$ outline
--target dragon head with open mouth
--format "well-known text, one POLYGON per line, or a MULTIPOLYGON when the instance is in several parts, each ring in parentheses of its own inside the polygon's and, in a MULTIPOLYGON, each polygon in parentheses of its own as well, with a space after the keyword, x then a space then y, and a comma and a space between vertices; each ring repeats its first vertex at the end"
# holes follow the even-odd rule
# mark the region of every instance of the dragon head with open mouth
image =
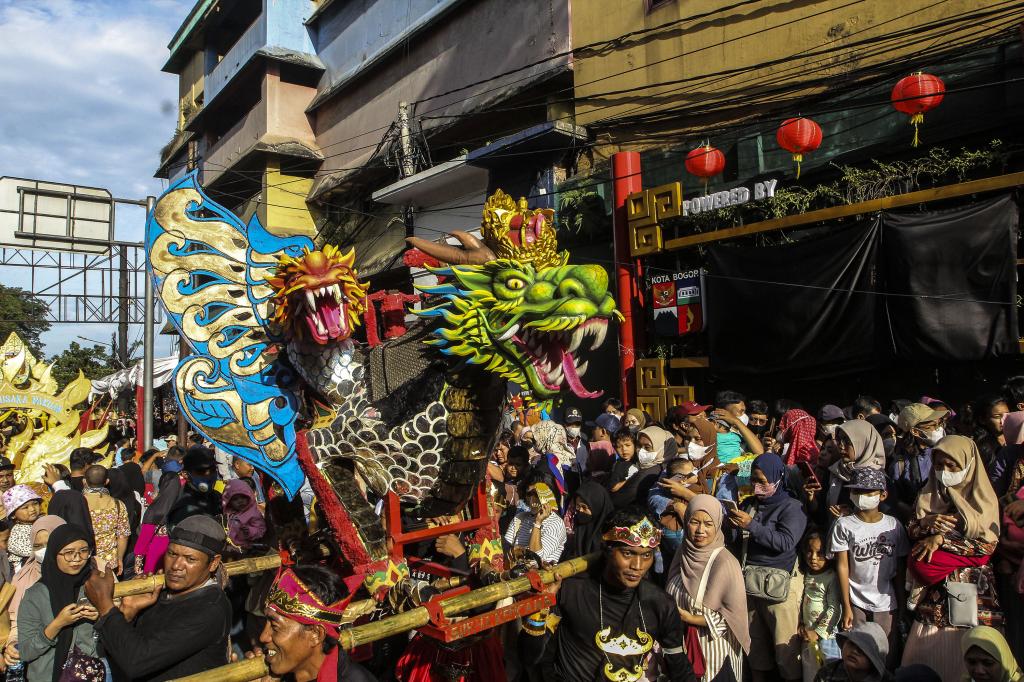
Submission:
POLYGON ((568 265, 568 252, 558 252, 551 209, 528 209, 524 198, 517 203, 500 190, 485 203, 482 229, 483 243, 467 233, 453 233, 466 249, 414 239, 409 240, 415 247, 450 265, 430 270, 448 280, 440 285, 420 287, 424 292, 442 297, 443 302, 419 314, 441 320, 431 344, 447 355, 463 359, 467 364, 481 367, 529 389, 535 401, 547 401, 558 395, 565 386, 580 398, 598 398, 602 392, 587 389, 582 381, 589 364, 578 360, 578 353, 596 349, 605 341, 610 320, 622 318, 608 289, 608 273, 599 265, 568 265))
POLYGON ((369 285, 360 283, 353 265, 355 256, 354 249, 343 255, 336 246, 329 245, 317 250, 307 250, 300 256, 282 255, 274 273, 267 281, 274 290, 274 321, 294 338, 306 339, 321 345, 348 339, 365 311, 365 298, 369 285))

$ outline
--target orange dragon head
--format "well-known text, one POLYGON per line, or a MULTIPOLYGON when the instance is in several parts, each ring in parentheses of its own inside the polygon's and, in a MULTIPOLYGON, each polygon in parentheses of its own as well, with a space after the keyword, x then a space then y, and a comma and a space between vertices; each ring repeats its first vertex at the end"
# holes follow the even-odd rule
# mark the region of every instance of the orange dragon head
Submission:
POLYGON ((354 249, 343 255, 336 246, 328 245, 319 250, 307 251, 300 257, 283 256, 278 263, 275 272, 267 281, 275 291, 274 300, 275 305, 274 320, 288 335, 322 344, 348 339, 360 321, 360 315, 365 312, 365 298, 369 285, 359 283, 354 267, 354 249))

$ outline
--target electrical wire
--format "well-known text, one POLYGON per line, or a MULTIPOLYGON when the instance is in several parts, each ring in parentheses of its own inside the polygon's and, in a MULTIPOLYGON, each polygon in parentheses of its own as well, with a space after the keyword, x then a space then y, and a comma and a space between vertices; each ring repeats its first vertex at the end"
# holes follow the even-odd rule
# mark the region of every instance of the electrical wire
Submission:
MULTIPOLYGON (((379 167, 384 168, 383 164, 376 166, 369 164, 361 164, 363 165, 344 168, 338 168, 322 171, 323 175, 328 175, 347 170, 364 170, 371 167, 379 167)), ((478 138, 472 138, 460 140, 447 146, 464 145, 475 140, 493 139, 496 133, 491 133, 490 135, 482 136, 478 138)), ((583 149, 589 146, 594 146, 594 142, 585 143, 583 142, 576 142, 571 146, 563 148, 567 151, 577 149, 583 149)), ((306 175, 292 180, 284 181, 280 183, 276 183, 272 186, 278 187, 286 184, 290 184, 307 180, 306 175)), ((846 44, 839 48, 818 53, 826 55, 826 66, 828 66, 827 55, 836 50, 851 50, 850 44, 846 44)), ((863 56, 854 53, 846 57, 847 61, 855 61, 859 59, 863 59, 863 56)), ((777 62, 805 57, 804 53, 798 53, 782 60, 775 60, 777 62)), ((892 36, 878 36, 868 39, 872 42, 881 39, 888 40, 892 40, 892 36)), ((262 174, 262 171, 255 170, 253 171, 234 171, 237 173, 243 173, 262 174)), ((908 13, 891 19, 886 22, 882 22, 883 24, 889 21, 895 21, 899 19, 904 18, 912 13, 908 13)), ((923 56, 920 53, 908 58, 908 61, 919 59, 923 56)), ((915 27, 912 29, 907 29, 912 36, 921 27, 915 27)), ((367 149, 373 146, 378 148, 382 145, 367 145, 358 149, 367 149)), ((328 155, 325 159, 346 153, 354 150, 349 150, 335 155, 328 155)), ((939 0, 941 1, 929 6, 930 7, 946 2, 948 0, 939 0)), ((881 24, 868 27, 871 29, 877 29, 881 24)), ((802 65, 796 65, 790 69, 800 69, 802 65)), ((774 76, 777 80, 781 77, 774 73, 769 75, 774 76)), ((800 87, 806 88, 807 84, 801 82, 800 87)), ((607 106, 622 106, 617 103, 613 103, 607 106)), ((505 132, 516 132, 518 128, 505 132)), ((497 153, 493 156, 502 156, 502 153, 497 153)), ((642 105, 640 108, 644 106, 659 106, 658 105, 642 105)), ((313 176, 319 175, 322 172, 316 172, 313 176)), ((834 68, 836 64, 832 63, 830 67, 834 68)), ((666 93, 657 93, 655 96, 661 95, 666 93)), ((594 125, 603 121, 599 121, 590 125, 594 125)), ((717 74, 712 74, 710 76, 713 77, 717 74)), ((973 15, 967 18, 974 18, 973 15)), ((937 22, 932 22, 934 26, 937 22)), ((646 67, 636 67, 638 68, 647 68, 646 67)), ((511 152, 510 154, 515 154, 515 152, 511 152)), ((391 128, 395 124, 391 124, 391 128)), ((500 131, 497 135, 501 135, 500 131)), ((662 115, 669 115, 667 114, 659 114, 662 115)), ((242 179, 237 182, 242 182, 242 179)), ((702 76, 704 78, 709 76, 702 76)), ((622 112, 618 115, 621 116, 622 112)))

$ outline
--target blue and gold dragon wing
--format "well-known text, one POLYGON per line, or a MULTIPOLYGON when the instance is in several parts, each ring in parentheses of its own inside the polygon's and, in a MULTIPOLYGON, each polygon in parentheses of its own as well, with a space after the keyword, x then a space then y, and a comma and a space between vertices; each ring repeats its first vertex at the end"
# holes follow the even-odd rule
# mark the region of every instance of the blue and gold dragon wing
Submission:
POLYGON ((316 247, 310 239, 302 236, 280 237, 269 233, 254 216, 247 224, 203 193, 194 171, 172 185, 159 199, 147 222, 146 243, 155 291, 174 326, 194 353, 180 362, 174 376, 175 395, 184 414, 196 428, 220 448, 247 461, 273 477, 291 498, 303 484, 304 475, 297 461, 295 421, 300 400, 292 388, 297 380, 284 363, 279 362, 271 328, 273 290, 266 282, 282 255, 297 256, 316 247))

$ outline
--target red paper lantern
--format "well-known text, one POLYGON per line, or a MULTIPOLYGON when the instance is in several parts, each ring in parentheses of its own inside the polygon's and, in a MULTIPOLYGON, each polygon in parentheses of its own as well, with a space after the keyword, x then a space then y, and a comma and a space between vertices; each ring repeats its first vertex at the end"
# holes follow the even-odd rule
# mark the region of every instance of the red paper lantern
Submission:
POLYGON ((692 149, 687 155, 684 164, 688 172, 693 175, 704 179, 705 193, 707 190, 708 179, 722 173, 725 167, 725 156, 720 150, 708 144, 692 149))
POLYGON ((794 160, 797 164, 797 179, 799 179, 802 159, 804 154, 818 149, 822 141, 822 131, 819 125, 809 118, 799 117, 788 119, 781 124, 777 132, 777 141, 780 146, 792 154, 794 160))
POLYGON ((891 92, 891 100, 895 109, 910 116, 910 122, 914 127, 914 135, 912 146, 919 146, 918 125, 924 121, 924 113, 938 106, 943 101, 945 90, 944 82, 934 75, 917 72, 898 81, 891 92))

